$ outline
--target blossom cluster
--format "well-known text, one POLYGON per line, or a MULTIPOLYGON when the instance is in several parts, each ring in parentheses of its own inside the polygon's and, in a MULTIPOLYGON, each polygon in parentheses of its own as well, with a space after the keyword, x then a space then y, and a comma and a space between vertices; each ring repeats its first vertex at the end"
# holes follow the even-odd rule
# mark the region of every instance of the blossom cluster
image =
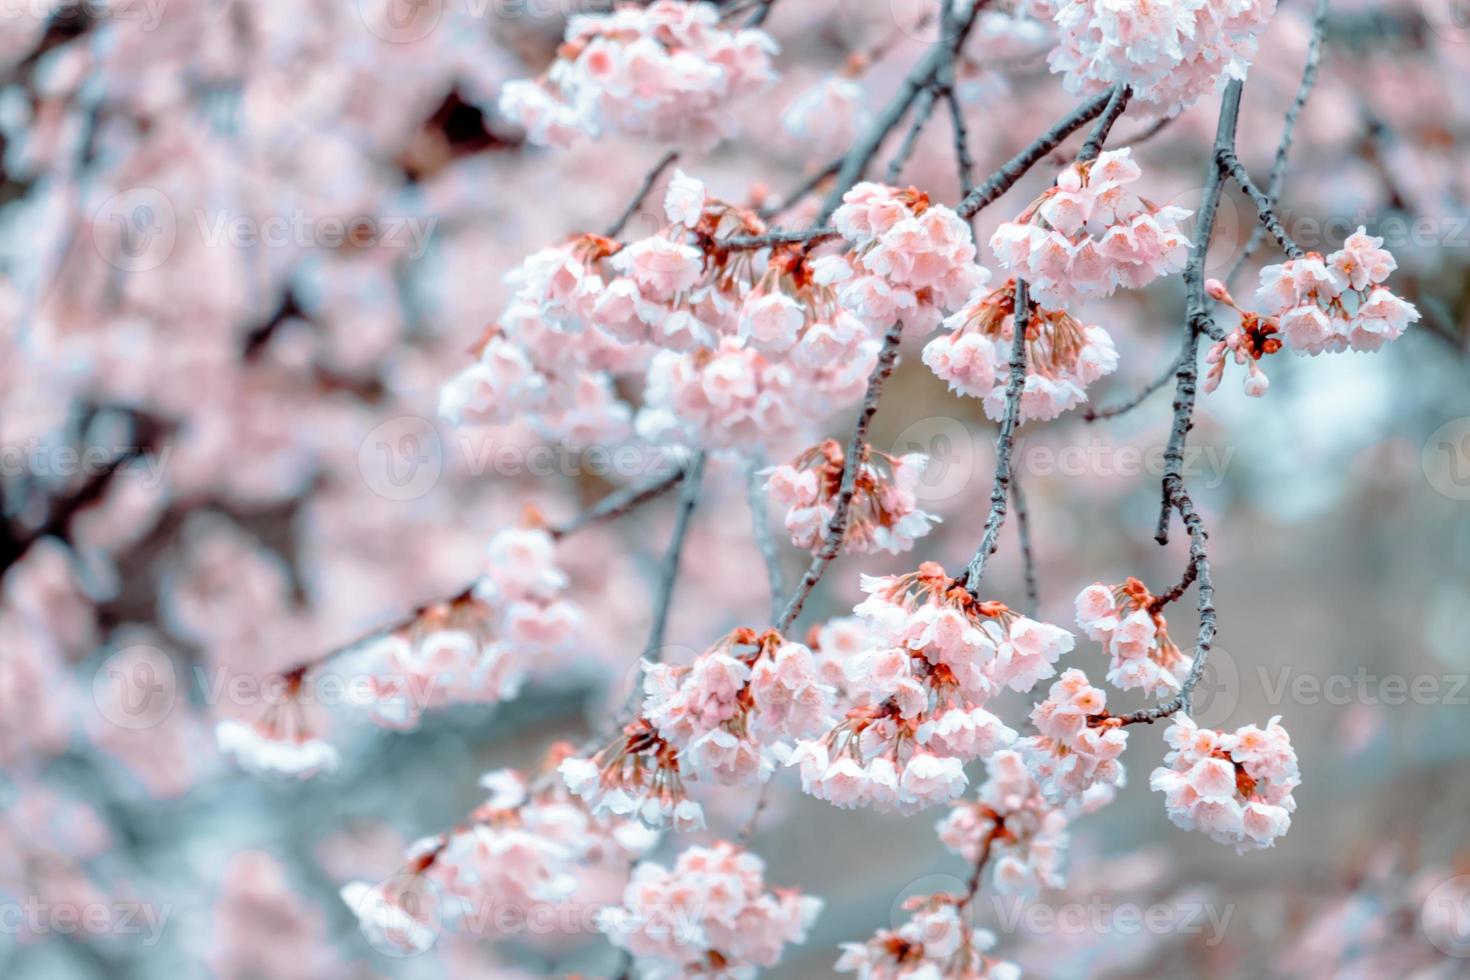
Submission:
POLYGON ((423 951, 435 942, 440 926, 450 926, 494 940, 505 922, 523 922, 536 907, 558 905, 576 893, 580 868, 602 866, 619 868, 649 851, 658 837, 636 822, 593 816, 553 780, 539 779, 532 785, 513 769, 485 773, 480 783, 490 794, 462 825, 412 844, 406 853, 407 871, 377 883, 349 882, 340 893, 378 949, 404 955, 423 951), (494 906, 498 915, 480 914, 494 906))
POLYGON ((818 259, 813 270, 817 282, 836 287, 842 305, 867 323, 884 330, 897 320, 924 332, 935 327, 947 310, 955 309, 988 280, 989 272, 975 263, 976 251, 971 228, 953 209, 931 203, 927 195, 915 188, 901 189, 864 181, 849 190, 832 216, 833 225, 851 245, 848 251, 818 259))
MULTIPOLYGON (((1051 419, 1087 400, 1086 386, 1117 369, 1118 356, 1110 335, 1099 325, 1084 325, 1063 310, 1048 310, 1032 300, 1026 323, 1026 372, 1019 403, 1019 419, 1051 419)), ((1006 410, 1006 389, 1015 329, 1015 279, 1008 279, 999 289, 979 293, 943 322, 948 332, 939 334, 926 345, 922 355, 925 364, 956 393, 982 399, 986 416, 1000 421, 1006 410)))
POLYGON ((1104 151, 1095 160, 1071 163, 1059 176, 1055 185, 1039 196, 1015 220, 1002 223, 989 241, 1001 267, 1025 279, 1037 301, 1057 310, 1073 302, 1109 296, 1117 287, 1140 288, 1156 278, 1183 270, 1191 244, 1179 224, 1193 212, 1183 208, 1154 205, 1129 188, 1143 175, 1129 148, 1104 151))
POLYGON ((844 943, 835 968, 838 972, 854 972, 862 980, 929 980, 933 978, 962 978, 966 980, 1019 980, 1021 970, 1013 963, 986 955, 998 939, 990 930, 970 927, 967 920, 968 899, 946 893, 908 898, 903 907, 912 913, 910 919, 897 929, 883 929, 865 943, 844 943))
POLYGON ((1178 693, 1193 664, 1193 659, 1181 651, 1168 635, 1166 621, 1153 596, 1139 579, 1130 577, 1122 584, 1112 586, 1096 583, 1083 590, 1076 598, 1077 623, 1090 638, 1101 642, 1110 657, 1107 681, 1124 690, 1141 689, 1161 699, 1178 693))
POLYGON ((1211 366, 1205 382, 1207 392, 1218 386, 1229 358, 1247 367, 1246 394, 1260 396, 1270 385, 1258 363, 1265 356, 1285 348, 1307 355, 1348 350, 1373 352, 1402 335, 1410 324, 1422 318, 1416 308, 1383 285, 1398 264, 1383 246, 1383 238, 1368 235, 1361 226, 1345 240, 1343 247, 1324 257, 1314 252, 1262 269, 1257 298, 1261 313, 1242 310, 1221 281, 1211 279, 1207 284, 1208 295, 1238 312, 1242 323, 1211 348, 1206 357, 1211 366))
POLYGON ((943 846, 970 864, 986 863, 990 881, 1000 894, 1031 895, 1043 888, 1057 888, 1065 884, 1061 867, 1069 840, 1068 827, 1074 817, 1110 802, 1114 794, 1110 786, 1097 785, 1080 799, 1059 806, 1046 799, 1019 751, 1002 749, 986 761, 987 777, 977 790, 975 799, 955 801, 950 812, 935 825, 943 846))
POLYGON ((642 715, 656 727, 662 737, 676 747, 691 778, 707 778, 726 785, 751 785, 769 773, 769 762, 763 749, 780 742, 811 736, 830 726, 834 690, 821 681, 815 657, 806 645, 788 640, 772 629, 760 634, 744 627, 733 632, 699 655, 689 667, 645 662, 646 681, 642 715))
POLYGON ((597 925, 615 947, 631 952, 639 976, 651 978, 709 977, 714 978, 754 977, 758 968, 775 966, 788 944, 802 943, 820 911, 822 900, 788 889, 767 889, 764 863, 759 857, 723 840, 709 847, 692 846, 681 852, 670 868, 650 861, 637 864, 622 896, 622 903, 599 911, 597 925))
POLYGON ((1200 727, 1182 712, 1176 715, 1164 737, 1170 748, 1163 765, 1151 773, 1151 788, 1165 794, 1165 805, 1171 821, 1181 828, 1200 830, 1219 843, 1234 845, 1238 852, 1269 847, 1289 829, 1295 805, 1291 792, 1301 783, 1297 759, 1288 734, 1274 716, 1263 729, 1255 725, 1241 726, 1232 733, 1200 727))
POLYGON ((502 89, 499 108, 506 117, 522 126, 533 143, 566 147, 581 137, 620 132, 707 149, 732 133, 730 103, 738 97, 759 91, 775 80, 770 58, 779 49, 769 35, 758 29, 729 30, 721 25, 719 10, 714 3, 659 0, 646 6, 625 2, 606 14, 573 15, 555 60, 542 79, 509 81, 502 89))
MULTIPOLYGON (((569 577, 556 565, 552 535, 540 528, 512 528, 497 532, 488 544, 485 571, 472 588, 447 601, 422 608, 409 624, 367 643, 357 655, 356 664, 366 678, 367 699, 360 705, 378 725, 401 730, 415 729, 426 710, 457 702, 492 704, 515 697, 535 662, 567 652, 580 634, 582 613, 565 595, 569 577)), ((286 774, 304 778, 338 765, 338 751, 314 733, 303 704, 304 687, 315 665, 294 667, 281 678, 280 695, 253 724, 228 718, 215 728, 219 748, 252 772, 286 774)))
MULTIPOLYGON (((887 552, 894 555, 911 549, 915 540, 925 535, 939 518, 918 508, 915 490, 929 460, 926 454, 914 453, 895 458, 866 445, 854 473, 853 489, 842 546, 847 553, 887 552)), ((835 510, 843 478, 845 452, 836 440, 828 440, 803 452, 793 462, 767 470, 766 488, 775 506, 784 512, 783 521, 795 547, 813 551, 820 547, 835 510)))
POLYGON ((1035 0, 1033 6, 1038 16, 1053 18, 1057 28, 1057 45, 1047 59, 1052 71, 1065 74, 1066 89, 1077 94, 1099 92, 1116 85, 1129 85, 1134 99, 1160 115, 1172 116, 1214 89, 1225 78, 1244 78, 1257 49, 1258 36, 1275 12, 1276 0, 1189 0, 1149 3, 1142 0, 1035 0))
POLYGON ((926 562, 915 572, 899 576, 863 577, 863 588, 869 597, 854 609, 869 631, 867 648, 848 664, 847 693, 853 701, 844 718, 821 738, 801 741, 786 762, 799 767, 804 791, 842 807, 866 806, 909 813, 956 798, 965 788, 964 762, 986 757, 1014 742, 1017 735, 983 705, 1006 686, 1022 692, 1054 672, 1053 663, 1074 644, 1070 632, 1021 616, 998 602, 980 602, 936 563, 926 562))
POLYGON ((1017 746, 1036 780, 1042 795, 1054 804, 1083 799, 1089 791, 1098 792, 1097 787, 1123 786, 1125 773, 1120 758, 1127 745, 1127 733, 1117 719, 1106 714, 1106 692, 1091 685, 1083 671, 1073 668, 1065 671, 1050 689, 1047 698, 1035 705, 1030 717, 1038 733, 1020 740, 1017 746))
POLYGON ((581 634, 582 612, 566 595, 568 577, 556 563, 554 539, 541 528, 512 528, 497 532, 489 543, 484 573, 469 593, 424 610, 408 629, 393 632, 365 651, 373 694, 372 717, 380 726, 412 730, 425 710, 456 702, 492 704, 517 696, 531 667, 545 658, 568 653, 581 634))

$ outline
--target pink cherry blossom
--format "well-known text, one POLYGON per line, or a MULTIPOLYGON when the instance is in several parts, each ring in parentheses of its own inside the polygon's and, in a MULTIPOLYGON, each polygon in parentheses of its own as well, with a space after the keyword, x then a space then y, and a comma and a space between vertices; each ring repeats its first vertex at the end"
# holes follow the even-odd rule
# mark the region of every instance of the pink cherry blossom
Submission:
POLYGON ((1289 829, 1295 805, 1291 792, 1301 783, 1296 754, 1278 716, 1272 718, 1264 729, 1251 724, 1229 732, 1201 729, 1183 712, 1176 714, 1164 737, 1170 748, 1163 765, 1152 772, 1150 787, 1165 794, 1165 806, 1171 821, 1181 828, 1202 830, 1217 842, 1232 845, 1240 852, 1269 847, 1289 829))

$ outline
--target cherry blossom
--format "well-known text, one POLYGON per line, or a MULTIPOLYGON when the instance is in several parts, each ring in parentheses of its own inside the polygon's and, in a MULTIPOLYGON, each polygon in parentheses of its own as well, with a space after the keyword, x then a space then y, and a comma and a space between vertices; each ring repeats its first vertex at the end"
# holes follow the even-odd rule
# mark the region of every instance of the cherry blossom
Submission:
MULTIPOLYGON (((925 536, 938 518, 918 508, 915 491, 929 458, 918 452, 895 458, 866 446, 856 472, 843 549, 850 553, 886 551, 894 555, 912 549, 915 539, 925 536)), ((785 511, 783 521, 795 547, 815 551, 824 539, 841 486, 845 452, 835 440, 828 440, 803 452, 792 463, 766 470, 766 488, 777 508, 785 511)))
POLYGON ((1130 186, 1141 180, 1142 172, 1128 148, 1104 151, 1094 160, 1073 163, 1058 176, 1056 184, 1033 201, 1016 219, 1001 224, 989 241, 1001 267, 1026 279, 1034 299, 1049 308, 1058 309, 1079 301, 1109 296, 1119 287, 1137 289, 1160 277, 1182 271, 1191 244, 1179 224, 1193 212, 1170 205, 1159 206, 1138 195, 1130 186))
POLYGON ((1013 963, 986 955, 997 944, 996 936, 988 930, 970 927, 966 919, 967 900, 955 895, 940 893, 907 899, 903 907, 911 913, 910 919, 897 929, 883 929, 865 943, 844 943, 835 968, 837 972, 854 972, 862 980, 899 980, 903 978, 956 978, 960 980, 1018 980, 1021 970, 1013 963))
POLYGON ((1124 769, 1119 759, 1127 745, 1127 732, 1118 719, 1107 715, 1105 692, 1091 685, 1082 670, 1074 668, 1065 671, 1051 687, 1045 700, 1036 704, 1029 717, 1039 733, 1022 739, 1017 744, 1045 799, 1055 804, 1081 799, 1094 787, 1121 786, 1124 781, 1124 769))
POLYGON ((1202 728, 1181 711, 1164 734, 1170 748, 1163 765, 1152 772, 1150 787, 1165 794, 1165 806, 1171 821, 1183 829, 1201 830, 1219 843, 1234 845, 1238 853, 1269 847, 1289 829, 1295 804, 1292 792, 1301 782, 1296 754, 1278 716, 1272 718, 1264 729, 1254 725, 1241 726, 1232 733, 1202 728))
POLYGON ((1130 577, 1123 584, 1111 586, 1096 583, 1083 590, 1076 598, 1077 622, 1090 638, 1101 642, 1111 658, 1106 680, 1123 690, 1142 689, 1156 697, 1165 698, 1178 694, 1194 660, 1182 652, 1169 636, 1159 602, 1138 579, 1130 577))
MULTIPOLYGON (((1049 420, 1086 401, 1087 385, 1114 371, 1119 360, 1110 335, 1100 326, 1083 324, 1064 311, 1051 311, 1032 301, 1028 315, 1026 373, 1020 401, 1020 420, 1049 420)), ((976 293, 966 305, 943 322, 947 330, 930 341, 923 350, 923 362, 956 393, 983 399, 984 412, 995 421, 1004 417, 1006 384, 1015 330, 1015 279, 1011 279, 994 291, 976 293)))
POLYGON ((835 287, 843 306, 863 321, 883 330, 896 319, 923 332, 933 328, 948 310, 956 309, 974 290, 988 281, 989 272, 975 263, 976 251, 970 226, 948 207, 930 202, 929 196, 914 188, 903 190, 865 181, 848 191, 832 217, 834 227, 850 242, 850 251, 817 260, 813 270, 817 283, 835 287))
POLYGON ((631 953, 640 976, 652 978, 754 976, 758 968, 776 966, 788 944, 803 943, 822 906, 821 900, 790 889, 767 889, 764 862, 757 856, 723 840, 708 847, 693 846, 681 851, 671 867, 645 861, 636 866, 619 905, 601 910, 596 923, 614 945, 631 953))
POLYGON ((619 736, 589 759, 572 756, 562 761, 558 770, 568 789, 587 803, 596 816, 635 816, 651 827, 671 826, 682 831, 704 827, 703 807, 686 797, 677 748, 661 736, 650 722, 640 718, 628 724, 619 736))
POLYGON ((1173 116, 1230 78, 1244 78, 1257 49, 1257 37, 1275 13, 1276 0, 1244 0, 1236 3, 1202 0, 1180 3, 1151 4, 1135 0, 1116 3, 1099 0, 1036 0, 1033 6, 1038 15, 1053 18, 1057 29, 1057 45, 1047 59, 1054 72, 1064 73, 1067 90, 1076 93, 1098 92, 1118 84, 1129 85, 1135 99, 1160 115, 1173 116))
POLYGON ((304 671, 297 671, 285 677, 284 697, 269 706, 263 716, 253 725, 230 719, 219 722, 216 728, 216 739, 220 751, 235 758, 241 766, 251 772, 307 778, 321 771, 335 769, 340 761, 339 753, 332 745, 314 736, 300 702, 304 671))
POLYGON ((501 94, 500 111, 526 129, 529 139, 543 145, 568 146, 580 136, 598 136, 619 131, 660 141, 684 142, 706 150, 734 132, 727 109, 732 100, 761 90, 775 80, 769 59, 779 48, 769 35, 757 29, 728 30, 721 26, 719 8, 713 3, 660 0, 646 6, 624 2, 606 14, 577 14, 571 18, 556 60, 541 79, 508 81, 501 94))
POLYGON ((854 700, 844 719, 819 740, 800 741, 785 762, 799 767, 804 791, 842 807, 869 806, 911 812, 958 797, 967 783, 962 763, 987 756, 1015 741, 1016 734, 985 707, 986 701, 1005 687, 1023 691, 1054 672, 1053 663, 1073 646, 1073 637, 1064 630, 1021 616, 998 602, 977 600, 938 565, 929 561, 907 575, 862 579, 868 598, 855 609, 869 630, 868 647, 848 664, 848 695, 854 700))
POLYGON ((943 845, 970 864, 985 863, 993 887, 1001 894, 1032 895, 1041 889, 1063 886, 1062 864, 1070 837, 1068 826, 1078 815, 1095 810, 1113 799, 1112 786, 1097 784, 1080 799, 1059 806, 1046 799, 1019 751, 1001 750, 986 760, 987 778, 977 789, 975 799, 955 801, 949 814, 935 825, 943 845))

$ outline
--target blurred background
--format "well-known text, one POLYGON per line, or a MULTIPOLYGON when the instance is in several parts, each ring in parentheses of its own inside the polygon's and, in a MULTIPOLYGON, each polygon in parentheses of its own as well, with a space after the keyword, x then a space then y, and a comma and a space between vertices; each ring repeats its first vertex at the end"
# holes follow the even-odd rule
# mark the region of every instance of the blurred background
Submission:
MULTIPOLYGON (((0 0, 0 951, 4 977, 510 977, 615 972, 615 953, 588 927, 518 934, 494 945, 447 930, 428 954, 397 960, 370 946, 336 889, 395 873, 407 842, 451 825, 482 800, 480 772, 536 764, 557 739, 580 739, 624 697, 649 627, 655 573, 674 512, 671 497, 581 536, 558 554, 592 628, 582 655, 539 672, 516 701, 433 712, 411 735, 380 730, 349 703, 317 704, 343 765, 309 782, 250 778, 215 750, 214 723, 258 716, 263 678, 460 588, 480 570, 488 537, 532 506, 556 520, 645 475, 609 462, 612 446, 547 445, 527 426, 454 431, 436 418, 437 392, 508 296, 500 277, 532 251, 613 222, 665 148, 616 138, 562 152, 530 148, 494 108, 500 85, 546 67, 574 5, 562 0, 302 0, 0 0)), ((1305 775, 1292 831, 1275 849, 1243 856, 1170 826, 1146 776, 1165 751, 1159 729, 1135 728, 1122 798, 1076 825, 1067 888, 1026 907, 980 901, 976 921, 1000 934, 999 952, 1040 976, 1463 976, 1470 972, 1470 376, 1470 154, 1470 20, 1454 1, 1331 3, 1320 79, 1297 129, 1281 210, 1296 240, 1327 252, 1363 223, 1400 261, 1394 284, 1425 316, 1385 352, 1274 360, 1269 397, 1247 400, 1233 378, 1202 400, 1184 474, 1210 530, 1220 632, 1195 715, 1223 728, 1284 717, 1305 775)), ((1078 414, 1022 430, 1018 453, 1045 619, 1071 628, 1077 591, 1134 574, 1158 589, 1178 579, 1185 545, 1152 542, 1171 395, 1160 391, 1126 416, 1087 424, 1078 414)), ((753 841, 775 885, 798 885, 828 902, 812 935, 769 976, 828 976, 839 944, 900 923, 904 896, 962 886, 967 869, 937 845, 933 813, 906 819, 840 810, 806 797, 781 773, 753 841)), ((925 2, 786 0, 765 25, 782 44, 777 88, 740 106, 744 136, 679 164, 732 202, 783 193, 824 162, 772 121, 793 97, 884 41, 861 83, 879 107, 926 46, 925 2)), ((979 542, 993 465, 993 430, 975 401, 949 397, 910 339, 873 429, 874 445, 936 457, 920 496, 945 521, 915 552, 958 569, 979 542)), ((714 459, 675 595, 668 658, 689 657, 731 626, 764 624, 769 601, 738 459, 714 459)), ((961 78, 978 166, 987 173, 1076 103, 1046 69, 1043 31, 1034 50, 973 51, 961 78)), ((1087 310, 1118 342, 1121 369, 1092 392, 1101 406, 1124 400, 1164 370, 1177 348, 1183 291, 1169 279, 1087 310)), ((1292 0, 1269 27, 1245 89, 1238 149, 1253 174, 1267 172, 1302 71, 1311 10, 1292 0)), ((1135 146, 1156 201, 1195 206, 1218 101, 1210 97, 1161 129, 1125 115, 1111 144, 1135 146)), ((809 606, 802 627, 851 609, 859 573, 908 571, 916 556, 838 561, 809 606)), ((959 196, 943 122, 925 133, 904 177, 945 202, 959 196)), ((1209 267, 1223 277, 1249 238, 1254 215, 1244 198, 1226 195, 1209 267)), ((994 596, 1020 606, 1025 591, 1013 520, 986 581, 994 596)), ((981 240, 1054 179, 1045 162, 977 222, 981 240)), ((733 835, 755 803, 748 794, 702 790, 714 835, 733 835)), ((1193 636, 1193 595, 1170 609, 1175 636, 1193 636)), ((583 901, 615 899, 620 881, 586 882, 583 901)), ((1081 638, 1072 663, 1101 665, 1102 651, 1081 638)), ((657 194, 628 234, 657 228, 657 194)), ((782 542, 789 580, 803 562, 782 542)))

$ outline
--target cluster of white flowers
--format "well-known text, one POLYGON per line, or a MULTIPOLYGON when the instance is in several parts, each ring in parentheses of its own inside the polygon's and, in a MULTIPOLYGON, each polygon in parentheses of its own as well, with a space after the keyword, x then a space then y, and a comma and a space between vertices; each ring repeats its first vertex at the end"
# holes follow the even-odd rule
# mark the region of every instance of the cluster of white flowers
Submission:
POLYGON ((1252 724, 1238 728, 1232 733, 1201 728, 1191 719, 1179 712, 1164 735, 1170 749, 1163 766, 1152 771, 1151 788, 1165 794, 1165 804, 1170 819, 1181 828, 1201 830, 1217 842, 1234 845, 1238 852, 1268 847, 1289 829, 1295 802, 1291 793, 1301 782, 1296 754, 1278 716, 1272 718, 1264 729, 1252 724))
POLYGON ((1074 93, 1095 93, 1116 85, 1130 85, 1134 99, 1162 115, 1173 115, 1214 89, 1226 78, 1243 78, 1257 50, 1257 37, 1276 11, 1274 0, 1032 0, 1037 16, 1053 18, 1058 31, 1057 46, 1047 59, 1053 71, 1065 73, 1065 86, 1074 93))
MULTIPOLYGON (((1019 420, 1049 420, 1086 401, 1086 386, 1117 369, 1118 356, 1110 335, 1100 326, 1084 325, 1064 311, 1049 310, 1031 301, 1027 322, 1025 377, 1019 403, 1019 420)), ((977 293, 966 305, 943 322, 948 331, 933 338, 923 350, 923 362, 956 393, 983 399, 985 414, 996 421, 1004 417, 1010 361, 1015 334, 1015 279, 1010 279, 997 290, 977 293)))
POLYGON ((865 943, 843 943, 841 956, 834 967, 839 972, 855 972, 861 980, 938 980, 943 977, 964 980, 1018 980, 1022 973, 1015 964, 985 955, 997 943, 997 937, 988 930, 970 927, 967 920, 967 900, 955 895, 941 893, 908 899, 904 905, 912 917, 897 929, 883 929, 865 943))
POLYGON ((1055 185, 1037 198, 1015 220, 1003 223, 989 241, 1001 267, 1026 280, 1034 299, 1050 309, 1061 309, 1077 301, 1105 297, 1120 287, 1139 288, 1160 277, 1183 270, 1191 243, 1179 226, 1192 212, 1184 208, 1153 205, 1129 188, 1142 177, 1129 148, 1104 151, 1094 160, 1072 164, 1060 174, 1055 185))
POLYGON ((1052 675, 1055 661, 1074 645, 1067 631, 1018 615, 999 603, 978 601, 936 563, 926 562, 914 574, 862 579, 868 598, 854 609, 868 630, 867 648, 848 662, 846 692, 852 703, 843 719, 820 739, 801 741, 786 761, 800 768, 804 791, 842 807, 869 806, 908 813, 956 798, 966 786, 964 762, 986 757, 1012 743, 1017 735, 984 706, 1001 689, 1029 690, 1039 679, 1052 675))
POLYGON ((498 531, 488 546, 485 571, 470 594, 425 610, 410 628, 392 633, 363 651, 373 699, 369 706, 374 720, 385 727, 409 730, 417 726, 424 711, 454 703, 497 703, 517 696, 533 663, 569 652, 581 635, 582 611, 565 595, 569 579, 556 563, 554 539, 540 528, 517 528, 498 531))
POLYGON ((690 977, 731 978, 755 977, 758 968, 776 966, 787 944, 803 943, 822 906, 821 900, 787 889, 766 890, 764 862, 757 856, 723 840, 710 847, 690 847, 680 853, 671 868, 651 862, 639 863, 625 889, 621 904, 600 910, 596 923, 612 944, 632 954, 639 976, 659 980, 690 977))
MULTIPOLYGON (((937 516, 919 509, 915 491, 929 459, 919 452, 893 458, 868 446, 857 467, 842 548, 847 553, 886 551, 894 555, 911 549, 916 539, 928 533, 937 516)), ((774 504, 784 512, 783 522, 796 547, 814 551, 820 547, 834 512, 841 488, 845 452, 835 440, 828 440, 803 452, 792 463, 768 469, 766 487, 774 504)))
POLYGON ((749 785, 767 776, 771 765, 765 749, 777 743, 810 736, 830 726, 834 689, 821 681, 815 657, 807 646, 787 640, 773 630, 758 635, 745 628, 728 635, 685 667, 645 663, 646 681, 642 713, 679 752, 684 771, 692 778, 706 778, 728 785, 749 785))
POLYGON ((1242 309, 1219 280, 1207 281, 1208 295, 1236 311, 1241 324, 1211 348, 1206 357, 1211 366, 1205 381, 1205 391, 1215 390, 1222 378, 1226 363, 1232 359, 1248 369, 1243 388, 1248 395, 1261 396, 1270 384, 1259 363, 1263 357, 1285 348, 1307 355, 1348 350, 1373 352, 1402 335, 1410 324, 1422 318, 1416 308, 1383 285, 1397 265, 1379 237, 1369 236, 1362 225, 1344 241, 1343 247, 1324 258, 1316 252, 1262 269, 1257 298, 1262 314, 1242 309))
POLYGON ((679 142, 706 149, 733 133, 731 100, 763 89, 775 79, 770 60, 779 48, 769 35, 757 29, 728 30, 720 24, 720 9, 713 3, 659 0, 646 6, 625 2, 606 14, 581 14, 571 17, 556 59, 542 80, 512 80, 501 89, 500 110, 524 128, 533 143, 567 147, 579 138, 617 132, 641 135, 662 142, 679 142))
POLYGON ((1083 671, 1073 668, 1064 672, 1052 686, 1046 699, 1034 706, 1030 718, 1039 733, 1020 740, 1018 746, 1044 797, 1055 805, 1081 799, 1096 787, 1123 786, 1125 773, 1120 758, 1127 745, 1127 732, 1117 720, 1106 715, 1106 692, 1091 685, 1083 671))
POLYGON ((1178 693, 1193 663, 1193 659, 1181 651, 1168 635, 1166 620, 1155 604, 1155 599, 1138 579, 1131 577, 1120 585, 1110 586, 1095 582, 1076 597, 1077 622, 1090 638, 1101 642, 1111 658, 1106 680, 1122 689, 1142 689, 1158 697, 1168 697, 1178 693))
POLYGON ((817 282, 836 287, 841 304, 864 321, 884 330, 898 319, 918 331, 932 330, 947 311, 955 309, 988 280, 989 273, 975 262, 976 250, 970 225, 951 209, 931 203, 926 195, 913 188, 903 190, 865 181, 848 191, 832 217, 833 225, 851 245, 850 251, 818 259, 812 269, 817 282))

